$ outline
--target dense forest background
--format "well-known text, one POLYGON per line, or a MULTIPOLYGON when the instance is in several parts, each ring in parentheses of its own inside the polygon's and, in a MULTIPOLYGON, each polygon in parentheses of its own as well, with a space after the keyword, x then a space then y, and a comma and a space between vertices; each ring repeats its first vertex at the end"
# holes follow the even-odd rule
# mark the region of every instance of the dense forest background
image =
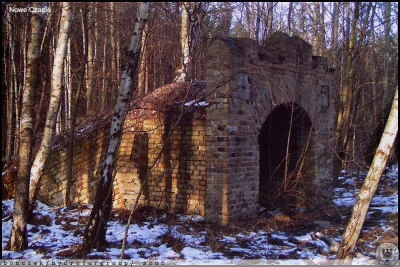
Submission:
MULTIPOLYGON (((197 7, 202 10, 189 9, 189 19, 200 17, 200 33, 193 63, 193 80, 199 80, 203 78, 206 49, 211 40, 220 34, 225 36, 255 39, 262 45, 266 38, 276 31, 299 36, 314 46, 313 55, 328 57, 336 70, 335 75, 337 122, 337 152, 347 167, 354 163, 364 168, 371 161, 373 152, 381 135, 398 80, 398 3, 380 2, 359 3, 343 2, 327 3, 321 2, 303 3, 254 2, 250 3, 226 2, 222 3, 204 3, 197 7), (202 13, 194 17, 195 12, 202 13)), ((72 21, 63 70, 62 88, 55 125, 56 134, 71 131, 75 125, 109 113, 115 104, 125 52, 130 40, 133 24, 133 17, 138 7, 138 3, 71 3, 72 21)), ((2 108, 2 165, 17 158, 22 100, 26 78, 27 55, 30 33, 30 12, 10 12, 10 8, 24 8, 30 5, 22 3, 2 3, 2 22, 2 108)), ((163 2, 150 4, 149 20, 144 32, 142 55, 137 94, 144 95, 163 85, 173 82, 183 59, 181 47, 182 3, 163 2)), ((40 8, 47 9, 41 15, 44 20, 40 48, 39 68, 35 74, 38 80, 34 90, 34 138, 36 146, 40 145, 50 98, 51 76, 55 54, 56 42, 59 34, 61 10, 60 3, 43 3, 40 8)))

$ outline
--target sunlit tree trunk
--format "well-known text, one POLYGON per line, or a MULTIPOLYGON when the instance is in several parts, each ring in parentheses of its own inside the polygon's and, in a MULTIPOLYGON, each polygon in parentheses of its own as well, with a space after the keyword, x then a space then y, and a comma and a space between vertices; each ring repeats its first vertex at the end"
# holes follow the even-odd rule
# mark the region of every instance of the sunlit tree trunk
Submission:
MULTIPOLYGON (((28 49, 26 71, 26 82, 23 95, 22 104, 22 111, 20 129, 20 142, 18 154, 19 158, 16 183, 14 210, 13 221, 11 235, 6 249, 16 251, 20 251, 24 250, 28 247, 27 234, 29 188, 29 177, 31 165, 31 158, 33 143, 33 107, 34 103, 33 98, 34 92, 38 79, 39 62, 40 56, 40 46, 43 33, 43 21, 41 17, 38 13, 31 13, 31 34, 28 49)), ((40 8, 39 3, 34 3, 32 7, 40 8)))
POLYGON ((45 163, 49 154, 51 142, 53 134, 53 125, 56 119, 57 111, 60 101, 60 97, 62 90, 62 77, 64 62, 72 19, 72 15, 70 3, 67 2, 63 2, 60 24, 60 33, 57 42, 56 52, 55 54, 52 75, 50 104, 47 113, 44 132, 41 144, 33 163, 30 176, 30 190, 29 194, 30 210, 32 212, 39 188, 40 180, 45 163))
POLYGON ((111 103, 114 103, 117 90, 117 85, 118 77, 117 79, 118 73, 117 75, 118 70, 117 57, 117 52, 116 31, 116 27, 117 29, 116 23, 116 19, 117 15, 115 6, 115 2, 110 2, 111 15, 110 32, 111 54, 112 63, 111 64, 111 81, 112 79, 111 86, 111 103))
POLYGON ((88 115, 94 114, 93 113, 93 98, 92 94, 94 81, 95 65, 94 61, 95 59, 95 43, 94 26, 94 22, 96 19, 94 15, 94 11, 90 10, 88 14, 89 17, 88 22, 89 26, 88 35, 88 59, 86 75, 86 111, 88 115))
POLYGON ((337 120, 336 135, 336 150, 340 158, 344 162, 346 162, 347 155, 346 154, 346 149, 349 136, 348 130, 349 126, 352 107, 353 95, 353 84, 355 71, 355 67, 353 63, 354 59, 354 53, 356 38, 356 31, 358 23, 359 17, 359 2, 355 2, 354 17, 351 30, 351 36, 349 40, 349 45, 347 53, 346 62, 346 74, 343 91, 340 100, 340 104, 338 116, 337 120))
POLYGON ((359 237, 360 232, 364 223, 369 206, 378 186, 380 179, 385 168, 387 160, 394 143, 398 130, 398 88, 397 88, 390 112, 390 114, 383 134, 366 178, 361 189, 347 226, 342 238, 341 246, 340 246, 335 264, 347 264, 351 263, 356 243, 359 237))
POLYGON ((106 19, 105 22, 105 29, 104 27, 105 33, 104 38, 103 49, 103 53, 102 72, 102 86, 100 98, 100 105, 99 110, 102 111, 106 110, 107 86, 107 78, 108 80, 107 73, 107 66, 106 62, 107 52, 107 45, 108 37, 107 39, 108 32, 107 34, 108 24, 108 20, 107 11, 104 11, 106 19))
POLYGON ((136 87, 134 80, 137 76, 140 62, 141 42, 142 33, 148 16, 149 2, 140 3, 137 17, 134 26, 134 30, 128 50, 121 81, 120 89, 111 124, 110 135, 110 140, 102 170, 100 180, 97 186, 95 202, 85 229, 83 241, 83 245, 87 250, 96 247, 103 246, 106 242, 105 236, 107 228, 107 223, 111 214, 112 204, 112 195, 113 175, 117 153, 122 135, 123 126, 127 111, 126 107, 132 96, 136 88, 132 89, 132 86, 136 87))
POLYGON ((190 3, 186 2, 183 2, 182 5, 181 27, 181 32, 180 41, 183 57, 182 63, 180 68, 179 69, 175 78, 174 82, 184 82, 189 80, 190 78, 189 67, 189 60, 190 62, 189 53, 189 49, 188 28, 188 21, 189 19, 188 10, 190 7, 190 3))
POLYGON ((146 58, 147 58, 146 37, 147 39, 148 24, 146 24, 143 33, 141 42, 141 47, 142 51, 141 54, 141 58, 139 70, 138 85, 138 95, 144 95, 146 91, 146 75, 148 67, 146 64, 147 63, 146 58))

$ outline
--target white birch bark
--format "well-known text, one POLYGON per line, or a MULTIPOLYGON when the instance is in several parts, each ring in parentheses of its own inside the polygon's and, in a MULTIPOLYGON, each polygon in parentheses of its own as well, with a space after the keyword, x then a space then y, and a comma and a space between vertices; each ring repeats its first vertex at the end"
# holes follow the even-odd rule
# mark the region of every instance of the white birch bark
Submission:
POLYGON ((30 187, 29 197, 31 210, 33 206, 39 187, 40 180, 45 163, 49 153, 53 134, 52 124, 56 117, 57 109, 59 105, 62 88, 62 78, 64 62, 72 19, 72 15, 70 3, 66 2, 62 2, 62 12, 60 24, 60 32, 57 44, 51 80, 51 91, 50 104, 47 113, 43 138, 38 152, 32 166, 30 178, 30 187))
MULTIPOLYGON (((7 12, 7 21, 10 23, 7 23, 8 41, 8 46, 10 55, 10 59, 11 63, 9 66, 9 75, 10 73, 9 81, 9 85, 7 88, 7 124, 6 147, 6 156, 5 161, 10 161, 12 156, 12 146, 13 136, 12 132, 13 126, 13 96, 15 89, 16 85, 14 81, 15 71, 14 73, 15 68, 14 67, 15 63, 14 58, 14 51, 15 49, 13 40, 12 22, 11 12, 7 12)), ((8 61, 3 61, 6 62, 8 61)))
POLYGON ((387 160, 392 148, 398 132, 398 89, 397 87, 395 94, 389 116, 384 132, 382 136, 369 170, 359 194, 358 197, 342 239, 341 245, 338 252, 337 260, 334 264, 348 264, 351 262, 353 255, 355 246, 362 228, 369 206, 378 186, 381 177, 384 169, 386 166, 387 160))
MULTIPOLYGON (((37 82, 37 75, 39 64, 41 39, 43 35, 43 21, 38 13, 31 14, 31 31, 30 42, 28 46, 26 72, 26 83, 24 89, 22 101, 22 111, 20 123, 20 142, 18 155, 19 159, 16 183, 14 210, 12 230, 8 245, 8 249, 16 251, 22 251, 28 247, 27 234, 28 212, 29 180, 29 175, 31 164, 31 153, 33 145, 33 107, 34 103, 33 98, 34 92, 37 82)), ((40 8, 39 3, 34 3, 32 7, 40 8)))
POLYGON ((90 217, 85 229, 83 245, 87 248, 97 247, 105 243, 105 235, 107 226, 107 222, 111 213, 112 203, 112 182, 117 152, 122 135, 123 125, 126 115, 126 108, 132 96, 132 91, 133 79, 138 73, 138 67, 140 63, 141 42, 144 26, 147 21, 149 5, 149 2, 142 2, 139 6, 138 16, 135 21, 134 30, 127 53, 127 58, 123 70, 119 92, 112 119, 110 133, 110 142, 107 151, 100 180, 97 187, 96 198, 90 217))
POLYGON ((188 25, 189 16, 188 13, 187 9, 189 8, 190 3, 184 2, 182 5, 181 29, 181 41, 180 39, 183 58, 183 62, 177 73, 177 75, 174 81, 175 82, 183 82, 187 81, 188 75, 188 71, 190 58, 189 51, 188 25))

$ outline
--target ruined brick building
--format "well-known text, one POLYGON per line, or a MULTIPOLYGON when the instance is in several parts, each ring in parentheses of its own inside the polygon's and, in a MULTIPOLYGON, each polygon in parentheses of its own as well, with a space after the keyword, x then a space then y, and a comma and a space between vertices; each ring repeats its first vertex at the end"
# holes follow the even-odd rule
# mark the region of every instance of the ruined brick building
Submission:
MULTIPOLYGON (((147 174, 149 178, 140 200, 144 204, 167 209, 173 212, 205 215, 208 220, 224 224, 241 217, 256 214, 259 205, 268 206, 282 193, 295 188, 297 193, 294 198, 290 193, 273 203, 274 209, 281 204, 311 207, 321 207, 332 200, 334 112, 333 71, 322 57, 312 56, 312 47, 302 39, 277 32, 267 39, 264 46, 260 46, 254 40, 219 37, 214 40, 209 48, 205 83, 199 82, 190 86, 185 83, 168 85, 158 89, 133 104, 125 124, 123 137, 121 142, 114 185, 114 207, 130 209, 147 174), (282 184, 283 177, 288 177, 287 184, 282 184)), ((80 129, 77 133, 74 149, 73 179, 71 191, 72 201, 86 203, 93 200, 108 141, 109 124, 105 123, 80 129)), ((45 169, 39 195, 52 203, 61 205, 66 184, 66 149, 61 145, 54 149, 45 169)))

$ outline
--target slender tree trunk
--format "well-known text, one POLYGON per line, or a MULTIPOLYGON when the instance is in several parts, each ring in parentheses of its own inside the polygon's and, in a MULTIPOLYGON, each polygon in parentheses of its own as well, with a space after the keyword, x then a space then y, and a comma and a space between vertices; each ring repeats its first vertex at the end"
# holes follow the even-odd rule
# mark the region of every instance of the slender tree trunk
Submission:
POLYGON ((388 120, 385 129, 366 178, 358 196, 356 203, 353 209, 351 217, 342 238, 341 245, 338 252, 336 264, 348 264, 351 262, 353 255, 355 246, 366 217, 367 211, 378 186, 382 173, 386 166, 387 160, 398 132, 398 89, 397 87, 388 120))
MULTIPOLYGON (((135 24, 130 46, 127 52, 127 57, 122 75, 120 89, 111 124, 110 135, 111 137, 103 167, 100 180, 97 186, 96 199, 87 224, 85 230, 83 241, 83 245, 87 250, 96 247, 103 246, 106 242, 105 236, 107 228, 107 223, 111 213, 112 205, 112 197, 113 175, 115 167, 115 162, 122 134, 123 126, 127 111, 126 107, 132 96, 132 85, 136 87, 134 80, 137 76, 140 62, 141 43, 142 33, 148 16, 149 2, 144 2, 140 4, 137 18, 135 24)), ((134 91, 138 88, 134 88, 134 91)))
MULTIPOLYGON (((41 17, 36 13, 32 13, 31 18, 31 33, 30 42, 28 48, 26 71, 26 82, 23 95, 22 103, 21 130, 20 134, 19 159, 16 183, 14 211, 13 220, 13 224, 10 238, 6 249, 16 251, 20 251, 24 250, 28 247, 27 234, 29 187, 29 177, 31 165, 31 158, 33 143, 33 107, 34 103, 33 98, 35 88, 38 80, 37 75, 39 69, 40 47, 43 31, 43 22, 41 17)), ((32 7, 40 8, 39 3, 34 3, 32 7)))
POLYGON ((248 22, 250 31, 250 38, 252 39, 256 39, 255 34, 255 21, 256 15, 255 13, 254 2, 248 2, 249 6, 248 22))
POLYGON ((348 130, 349 125, 350 121, 350 117, 352 108, 353 92, 353 84, 355 72, 355 66, 353 66, 354 57, 354 53, 356 38, 356 28, 358 24, 359 14, 359 2, 355 2, 354 17, 351 32, 351 36, 349 42, 349 46, 347 54, 346 65, 346 74, 339 110, 337 122, 336 137, 336 150, 339 154, 342 161, 346 162, 346 153, 345 149, 347 146, 347 142, 349 137, 348 130))
POLYGON ((147 68, 146 63, 147 52, 146 43, 147 34, 148 28, 148 24, 146 24, 143 33, 141 42, 141 47, 142 51, 141 54, 141 58, 139 70, 138 85, 138 95, 144 95, 146 90, 145 91, 146 85, 146 76, 145 78, 147 68))
MULTIPOLYGON (((102 74, 102 87, 100 99, 100 105, 99 109, 101 112, 105 110, 106 110, 107 87, 107 70, 106 66, 107 66, 106 62, 107 52, 107 34, 108 22, 107 24, 108 19, 107 19, 105 21, 105 32, 103 48, 103 55, 102 74)), ((105 10, 105 14, 106 14, 108 13, 105 10)), ((106 16, 106 19, 107 17, 107 15, 106 16)))
MULTIPOLYGON (((117 46, 116 44, 117 51, 116 51, 117 73, 117 82, 119 82, 121 79, 121 72, 119 71, 121 68, 121 42, 121 31, 119 25, 119 20, 118 20, 120 12, 120 6, 119 2, 116 2, 115 5, 116 16, 115 17, 117 26, 115 34, 116 34, 116 40, 117 46)), ((116 97, 118 91, 117 91, 115 95, 116 97)), ((118 86, 120 84, 117 84, 117 85, 118 86)))
POLYGON ((60 101, 60 97, 62 90, 62 78, 63 68, 70 28, 72 19, 72 15, 70 3, 66 2, 63 2, 62 7, 62 11, 60 25, 60 33, 57 42, 56 52, 55 54, 52 74, 50 103, 46 118, 45 128, 42 141, 38 153, 37 153, 32 166, 30 177, 30 190, 29 195, 30 211, 33 211, 34 205, 39 188, 40 180, 45 163, 50 150, 50 147, 53 134, 53 125, 56 118, 57 111, 60 101))
POLYGON ((87 35, 88 33, 88 61, 86 75, 87 75, 86 80, 86 104, 87 114, 89 115, 93 114, 93 97, 92 95, 94 79, 94 69, 95 65, 94 62, 95 56, 94 51, 95 53, 94 26, 95 17, 92 9, 90 12, 89 10, 89 29, 87 35))
POLYGON ((325 19, 325 13, 326 11, 325 4, 326 3, 322 2, 320 4, 320 9, 318 9, 318 15, 319 33, 320 31, 319 40, 319 51, 320 55, 325 56, 326 46, 326 41, 325 34, 326 36, 325 22, 324 17, 325 19))
POLYGON ((117 58, 117 52, 116 31, 116 17, 117 15, 115 6, 115 2, 110 2, 111 16, 110 31, 111 53, 112 54, 111 59, 112 59, 111 70, 112 74, 111 75, 112 82, 111 83, 111 103, 115 103, 115 93, 117 90, 117 82, 115 81, 118 81, 117 76, 118 69, 117 58))
POLYGON ((293 2, 289 2, 288 18, 288 32, 290 36, 291 33, 291 18, 293 10, 293 2))
POLYGON ((146 65, 145 72, 145 94, 148 94, 149 92, 150 77, 149 73, 150 65, 150 57, 147 53, 146 56, 145 61, 146 59, 145 67, 146 65))
POLYGON ((385 42, 384 59, 383 82, 382 106, 382 122, 385 115, 385 111, 386 109, 389 105, 389 96, 388 92, 389 80, 389 72, 390 50, 390 41, 391 7, 391 2, 385 2, 384 5, 384 34, 385 42))
POLYGON ((259 2, 255 2, 256 6, 256 16, 255 33, 255 38, 259 43, 260 39, 260 35, 259 37, 261 21, 262 11, 261 6, 259 2))
POLYGON ((331 30, 332 35, 332 51, 331 55, 333 60, 333 66, 336 68, 338 62, 337 57, 338 47, 338 43, 339 23, 339 7, 340 3, 338 2, 334 2, 333 5, 332 25, 332 32, 331 30))
MULTIPOLYGON (((7 124, 6 147, 6 156, 5 160, 10 162, 13 152, 13 136, 12 132, 13 128, 13 112, 14 114, 13 105, 13 97, 16 85, 14 81, 14 76, 16 75, 14 71, 13 65, 15 64, 14 59, 14 51, 15 49, 12 35, 15 31, 12 31, 12 24, 11 12, 7 12, 7 18, 8 24, 7 22, 8 40, 8 46, 10 57, 11 62, 9 66, 9 81, 7 89, 7 124)), ((6 62, 8 61, 3 61, 6 62)))
POLYGON ((77 107, 79 98, 84 84, 84 80, 86 72, 87 67, 88 45, 88 22, 87 20, 88 8, 86 5, 81 11, 82 24, 83 52, 84 56, 82 69, 78 87, 75 97, 71 103, 71 120, 68 138, 67 162, 66 177, 67 183, 66 187, 66 191, 64 203, 65 206, 69 206, 71 202, 70 197, 70 191, 71 187, 73 170, 74 142, 75 131, 77 107))
POLYGON ((188 10, 190 7, 190 3, 186 2, 183 2, 182 5, 181 29, 181 38, 180 40, 183 57, 183 60, 181 66, 178 71, 175 79, 174 82, 184 82, 189 80, 190 78, 189 67, 189 48, 188 27, 188 21, 189 19, 188 10))
POLYGON ((320 51, 319 46, 320 48, 319 34, 320 36, 319 27, 319 6, 319 2, 314 2, 313 7, 312 27, 313 29, 313 43, 312 41, 313 49, 313 54, 318 56, 319 54, 320 56, 320 51))
POLYGON ((274 14, 273 10, 274 6, 274 2, 268 2, 268 13, 267 17, 268 21, 268 33, 267 37, 271 35, 272 35, 273 23, 273 14, 274 14))
MULTIPOLYGON (((65 63, 65 68, 64 66, 65 72, 65 80, 64 93, 65 91, 64 100, 64 108, 65 116, 64 114, 65 120, 65 129, 68 134, 72 131, 71 124, 71 111, 73 103, 72 102, 72 96, 73 90, 72 90, 71 67, 71 37, 68 41, 68 46, 65 63)), ((66 207, 70 204, 69 200, 70 194, 71 178, 66 174, 66 191, 64 197, 64 206, 66 207)), ((67 157, 68 155, 68 149, 67 151, 67 157)), ((69 167, 67 164, 67 169, 69 167)))

